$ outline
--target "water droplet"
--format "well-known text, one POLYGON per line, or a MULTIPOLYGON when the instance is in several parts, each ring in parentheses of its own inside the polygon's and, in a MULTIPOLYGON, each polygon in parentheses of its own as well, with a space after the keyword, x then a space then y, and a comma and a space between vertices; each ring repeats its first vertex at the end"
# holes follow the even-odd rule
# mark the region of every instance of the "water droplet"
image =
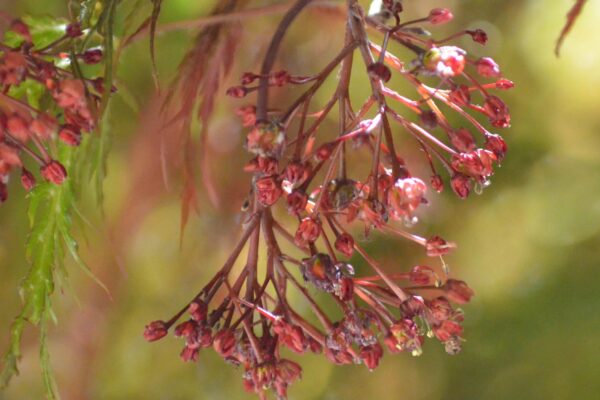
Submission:
POLYGON ((418 217, 405 215, 406 216, 403 216, 402 220, 405 227, 409 228, 413 226, 418 223, 418 217))

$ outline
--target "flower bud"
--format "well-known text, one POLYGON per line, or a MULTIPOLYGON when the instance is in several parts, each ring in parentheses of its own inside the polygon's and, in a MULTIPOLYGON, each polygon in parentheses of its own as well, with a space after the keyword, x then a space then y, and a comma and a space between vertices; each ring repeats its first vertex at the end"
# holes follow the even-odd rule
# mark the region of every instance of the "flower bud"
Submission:
POLYGON ((374 345, 367 346, 360 348, 360 357, 370 371, 374 370, 378 366, 379 362, 383 355, 383 350, 379 343, 375 343, 374 345))
POLYGON ((299 226, 295 235, 295 243, 299 246, 305 246, 309 243, 316 241, 321 231, 319 223, 310 217, 305 217, 301 222, 299 226))
POLYGON ((81 134, 80 130, 77 126, 70 124, 65 124, 60 128, 58 136, 60 140, 68 145, 73 146, 78 146, 81 142, 81 134))
POLYGON ((59 185, 63 183, 67 176, 67 172, 62 164, 55 160, 51 160, 50 162, 41 167, 41 173, 44 178, 49 181, 57 185, 59 185))
POLYGON ((32 190, 36 183, 36 180, 33 174, 28 170, 24 168, 21 171, 21 182, 24 189, 28 192, 32 190))
POLYGON ((244 86, 233 86, 235 87, 231 87, 226 91, 226 95, 235 98, 242 98, 246 96, 248 92, 247 88, 244 86))
POLYGON ((354 246, 355 242, 352 236, 346 233, 343 233, 336 238, 335 244, 335 248, 347 257, 351 257, 354 251, 354 246))
POLYGON ((9 134, 19 141, 23 143, 27 142, 29 138, 30 132, 28 124, 26 120, 18 114, 14 114, 7 118, 6 127, 9 134))
POLYGON ((484 77, 499 77, 501 74, 499 65, 491 58, 487 57, 482 57, 476 61, 476 66, 478 74, 484 77))
POLYGON ((451 179, 451 186, 453 190, 459 197, 463 199, 467 198, 470 192, 470 188, 471 184, 469 177, 460 173, 456 173, 451 179))
POLYGON ((147 341, 151 342, 156 341, 162 338, 167 335, 168 331, 167 327, 165 322, 158 320, 159 321, 154 321, 147 325, 146 326, 144 332, 144 337, 147 341))
POLYGON ((270 206, 274 204, 281 196, 283 192, 274 176, 267 176, 257 180, 255 183, 257 198, 260 203, 265 206, 270 206))
POLYGON ((469 30, 465 32, 470 35, 475 42, 484 45, 487 43, 488 38, 487 34, 484 30, 480 29, 477 29, 473 30, 469 30))
POLYGON ((233 353, 235 349, 236 343, 236 339, 233 331, 229 328, 225 328, 216 333, 214 337, 213 344, 214 349, 218 353, 224 358, 230 357, 233 353))
POLYGON ((458 304, 464 304, 469 302, 471 298, 474 294, 474 291, 470 288, 467 285, 464 281, 450 279, 445 283, 444 288, 446 293, 446 297, 451 301, 458 304))
POLYGON ((89 65, 93 65, 98 63, 102 61, 103 53, 101 49, 88 49, 90 50, 86 50, 82 55, 83 62, 89 65))
POLYGON ((287 197, 287 205, 288 213, 296 215, 304 211, 308 202, 308 197, 306 193, 302 191, 298 190, 293 190, 287 197))
POLYGON ((435 8, 430 11, 428 19, 430 23, 434 25, 445 24, 453 19, 453 15, 449 9, 441 8, 435 8))

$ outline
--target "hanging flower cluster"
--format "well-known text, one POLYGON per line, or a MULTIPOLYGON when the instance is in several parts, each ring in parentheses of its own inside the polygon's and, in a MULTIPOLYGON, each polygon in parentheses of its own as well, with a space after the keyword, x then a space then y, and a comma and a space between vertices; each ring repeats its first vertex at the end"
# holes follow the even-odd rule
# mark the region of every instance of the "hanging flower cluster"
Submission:
POLYGON ((439 168, 446 173, 452 191, 462 199, 484 188, 507 151, 502 137, 489 131, 475 116, 482 115, 493 128, 507 128, 510 124, 509 108, 494 92, 513 88, 512 82, 504 78, 497 63, 489 57, 473 59, 465 50, 447 43, 464 34, 483 45, 488 37, 482 30, 462 31, 444 40, 433 40, 418 24, 440 25, 453 19, 448 9, 433 9, 425 18, 403 22, 401 1, 380 1, 366 14, 356 1, 348 1, 344 48, 317 74, 299 77, 285 71, 272 72, 278 45, 289 24, 309 1, 300 0, 288 11, 272 41, 259 73, 245 73, 239 85, 228 90, 228 94, 239 99, 256 92, 256 105, 243 106, 237 111, 247 129, 246 150, 253 156, 244 169, 252 175, 252 189, 247 202, 242 236, 224 265, 192 301, 168 321, 154 321, 147 326, 144 335, 149 342, 163 338, 174 325, 174 335, 183 339, 182 360, 198 361, 200 350, 212 347, 224 360, 242 368, 245 388, 265 399, 269 388, 284 399, 289 385, 300 378, 301 366, 284 357, 290 353, 321 352, 332 364, 363 364, 371 370, 377 367, 385 351, 421 354, 426 336, 438 339, 450 355, 461 351, 463 312, 457 307, 468 302, 474 294, 465 282, 451 278, 442 258, 456 246, 438 236, 422 238, 406 230, 417 222, 417 211, 427 203, 428 186, 440 193, 447 184, 439 168), (405 272, 387 271, 362 248, 351 231, 356 224, 367 234, 374 230, 408 239, 418 245, 432 260, 442 260, 440 266, 418 265, 405 272), (398 155, 395 134, 408 133, 422 151, 431 170, 429 182, 412 174, 408 164, 398 155), (357 108, 350 98, 350 75, 358 61, 369 78, 371 93, 357 108), (291 85, 310 85, 288 108, 268 109, 268 92, 291 85), (333 71, 338 71, 338 85, 323 109, 311 110, 311 100, 333 71), (402 61, 387 50, 392 41, 414 52, 413 60, 402 61), (414 88, 414 95, 398 93, 385 85, 393 78, 404 80, 414 88), (337 108, 338 131, 332 135, 319 127, 337 108), (373 273, 358 277, 349 259, 361 257, 373 273), (343 316, 334 321, 322 308, 326 297, 338 307, 343 316), (312 310, 312 316, 303 315, 289 297, 292 290, 312 310), (242 249, 247 248, 247 258, 241 271, 232 272, 242 249), (369 154, 369 168, 354 167, 352 160, 369 154), (452 124, 442 108, 458 115, 466 126, 452 124), (380 45, 371 40, 367 28, 384 34, 380 45), (258 259, 261 244, 268 250, 265 260, 258 259), (284 252, 281 243, 294 247, 296 251, 284 252), (259 271, 259 265, 265 265, 266 275, 259 271), (294 221, 279 215, 288 212, 294 221))
POLYGON ((79 60, 86 64, 95 64, 101 61, 102 51, 98 49, 91 49, 71 55, 62 50, 74 49, 74 43, 84 34, 77 23, 65 25, 64 35, 42 48, 37 48, 32 39, 29 28, 22 20, 15 20, 11 25, 12 32, 20 37, 20 43, 13 47, 0 42, 0 203, 6 201, 8 196, 7 184, 12 171, 19 170, 23 187, 28 191, 36 185, 35 175, 24 166, 24 156, 31 158, 39 167, 40 174, 44 179, 57 185, 61 185, 67 176, 67 172, 62 164, 51 155, 53 143, 57 139, 71 146, 79 146, 83 132, 91 132, 96 125, 94 111, 98 106, 103 89, 102 79, 86 80, 76 74, 77 68, 65 69, 58 66, 59 61, 79 60), (43 93, 38 97, 51 99, 52 104, 38 108, 24 99, 12 94, 12 89, 17 89, 26 84, 39 89, 43 93))

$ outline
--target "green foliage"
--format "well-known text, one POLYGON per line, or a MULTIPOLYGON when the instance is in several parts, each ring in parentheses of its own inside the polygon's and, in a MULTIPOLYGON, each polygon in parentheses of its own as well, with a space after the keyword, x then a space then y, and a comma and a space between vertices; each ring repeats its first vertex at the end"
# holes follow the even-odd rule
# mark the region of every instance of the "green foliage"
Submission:
MULTIPOLYGON (((63 36, 65 27, 68 22, 67 20, 50 16, 25 16, 21 18, 25 24, 29 27, 33 42, 36 46, 36 48, 43 48, 52 43, 63 36)), ((7 31, 5 35, 3 41, 7 46, 15 47, 21 44, 24 39, 22 36, 11 31, 7 31)))

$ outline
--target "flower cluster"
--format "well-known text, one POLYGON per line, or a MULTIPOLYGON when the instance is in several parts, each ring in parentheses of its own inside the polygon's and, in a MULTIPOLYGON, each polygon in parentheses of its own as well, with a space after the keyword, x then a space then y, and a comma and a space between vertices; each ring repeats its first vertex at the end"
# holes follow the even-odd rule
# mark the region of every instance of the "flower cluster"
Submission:
MULTIPOLYGON (((457 307, 468 302, 474 294, 465 282, 451 278, 443 257, 456 247, 437 235, 426 239, 406 230, 417 222, 418 209, 427 204, 428 184, 410 172, 412 168, 397 153, 393 123, 415 140, 431 170, 430 187, 440 193, 447 184, 438 169, 446 170, 451 188, 461 199, 484 188, 507 149, 502 137, 488 131, 475 115, 480 114, 495 128, 507 128, 511 122, 508 107, 492 91, 513 88, 512 82, 502 77, 499 66, 490 58, 471 58, 465 50, 446 43, 454 38, 465 34, 484 45, 488 36, 481 30, 463 31, 437 42, 414 26, 420 23, 436 25, 451 21, 452 13, 446 9, 433 9, 426 17, 413 21, 401 21, 402 4, 398 1, 382 1, 368 16, 355 1, 349 1, 344 48, 317 74, 301 78, 288 73, 269 71, 278 46, 271 46, 260 74, 247 73, 228 94, 238 98, 257 92, 256 103, 237 110, 248 130, 245 147, 252 157, 244 169, 252 175, 252 188, 245 208, 247 213, 241 238, 226 263, 192 301, 168 321, 154 321, 146 327, 145 336, 150 342, 162 338, 186 312, 189 319, 175 326, 175 335, 186 340, 181 356, 186 361, 197 361, 200 349, 211 347, 227 361, 244 369, 244 387, 264 398, 266 389, 273 389, 279 398, 286 398, 286 388, 300 377, 301 367, 283 356, 289 350, 295 353, 319 352, 334 364, 363 364, 371 370, 377 368, 386 348, 390 353, 407 352, 419 356, 426 337, 436 338, 450 355, 461 351, 463 312, 457 307), (405 238, 421 247, 426 255, 442 265, 418 265, 405 272, 387 271, 362 248, 352 231, 355 224, 366 234, 376 231, 405 238), (353 59, 359 53, 372 93, 356 108, 349 96, 353 59), (269 91, 291 84, 311 84, 287 109, 275 111, 267 109, 269 91), (339 85, 324 108, 311 113, 311 100, 328 76, 339 67, 339 85), (395 78, 406 80, 414 89, 416 99, 396 92, 385 84, 395 78), (386 50, 392 40, 414 52, 414 59, 404 62, 386 50), (319 128, 322 121, 333 114, 336 105, 340 129, 333 135, 319 128), (305 317, 290 300, 292 289, 308 306, 314 315, 305 317), (342 317, 334 321, 321 307, 326 298, 340 309, 342 317), (265 279, 258 277, 260 243, 267 248, 265 279), (465 120, 467 126, 455 126, 442 111, 441 104, 465 120), (240 273, 232 273, 234 263, 246 246, 249 254, 240 273), (359 277, 351 263, 361 263, 360 258, 374 273, 359 277), (370 168, 353 167, 352 159, 362 157, 368 153, 370 168), (382 45, 372 42, 366 29, 382 32, 382 45), (285 242, 296 250, 284 252, 280 242, 285 242)), ((307 2, 300 0, 287 14, 272 41, 277 44, 288 24, 307 2)))
MULTIPOLYGON (((89 132, 95 128, 95 119, 92 104, 96 106, 103 90, 102 79, 90 80, 79 79, 72 71, 57 66, 58 61, 66 61, 70 56, 59 49, 66 48, 75 40, 84 34, 78 24, 67 25, 63 36, 43 48, 37 48, 32 39, 29 28, 23 21, 15 20, 11 25, 11 30, 21 38, 20 43, 13 47, 0 42, 0 203, 6 201, 8 194, 7 185, 11 172, 16 169, 20 170, 22 186, 28 191, 36 185, 36 179, 33 173, 24 167, 23 156, 28 156, 39 166, 40 174, 47 181, 59 185, 68 177, 65 167, 51 155, 51 144, 56 138, 70 146, 79 146, 83 132, 89 132), (13 94, 13 90, 21 87, 23 84, 37 89, 54 102, 40 110, 25 99, 13 94)), ((103 53, 98 49, 92 49, 73 56, 88 64, 100 62, 103 53)))

